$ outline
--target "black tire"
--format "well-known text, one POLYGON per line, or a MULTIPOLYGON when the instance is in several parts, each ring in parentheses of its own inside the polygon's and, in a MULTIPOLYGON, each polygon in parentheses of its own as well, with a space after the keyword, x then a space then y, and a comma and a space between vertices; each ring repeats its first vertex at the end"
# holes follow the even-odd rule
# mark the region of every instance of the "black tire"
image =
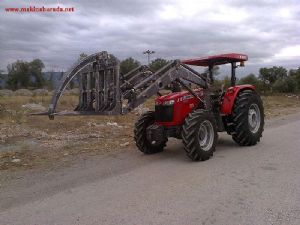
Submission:
POLYGON ((134 139, 139 150, 145 154, 152 154, 160 152, 162 152, 164 147, 166 146, 167 138, 162 144, 153 146, 147 139, 146 134, 146 130, 148 126, 152 125, 155 121, 155 116, 153 111, 149 111, 143 114, 142 114, 138 120, 135 124, 134 135, 134 139))
POLYGON ((188 157, 195 161, 203 160, 202 161, 209 159, 213 154, 217 141, 218 135, 217 137, 217 132, 216 123, 213 114, 208 112, 201 109, 199 109, 190 113, 186 118, 184 123, 182 127, 182 137, 184 148, 186 152, 188 157), (210 133, 208 145, 206 146, 201 145, 201 139, 200 135, 204 136, 200 132, 204 125, 211 128, 205 128, 206 132, 210 133))
POLYGON ((255 91, 251 90, 243 90, 238 93, 238 95, 235 100, 232 116, 232 132, 231 132, 233 140, 237 143, 242 146, 251 146, 257 144, 262 136, 262 133, 264 129, 264 110, 262 101, 259 95, 255 91), (253 114, 254 110, 256 112, 253 114))

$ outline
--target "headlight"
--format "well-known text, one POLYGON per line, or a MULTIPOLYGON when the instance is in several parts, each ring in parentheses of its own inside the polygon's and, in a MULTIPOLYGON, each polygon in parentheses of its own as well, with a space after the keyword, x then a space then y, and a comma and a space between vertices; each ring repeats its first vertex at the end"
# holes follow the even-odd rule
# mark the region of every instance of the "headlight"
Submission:
POLYGON ((176 102, 173 100, 170 100, 163 102, 163 105, 172 105, 176 102))

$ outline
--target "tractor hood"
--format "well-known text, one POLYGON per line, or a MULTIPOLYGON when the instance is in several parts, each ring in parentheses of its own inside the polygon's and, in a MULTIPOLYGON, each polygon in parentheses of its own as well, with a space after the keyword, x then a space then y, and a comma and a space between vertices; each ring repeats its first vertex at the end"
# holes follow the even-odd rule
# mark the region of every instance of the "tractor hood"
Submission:
MULTIPOLYGON (((193 96, 187 91, 181 91, 183 92, 179 92, 169 93, 169 94, 157 97, 155 101, 155 104, 163 104, 164 102, 168 102, 172 100, 174 100, 174 102, 182 101, 188 99, 193 98, 193 96)), ((203 95, 203 89, 197 89, 193 91, 200 97, 204 96, 203 95)))

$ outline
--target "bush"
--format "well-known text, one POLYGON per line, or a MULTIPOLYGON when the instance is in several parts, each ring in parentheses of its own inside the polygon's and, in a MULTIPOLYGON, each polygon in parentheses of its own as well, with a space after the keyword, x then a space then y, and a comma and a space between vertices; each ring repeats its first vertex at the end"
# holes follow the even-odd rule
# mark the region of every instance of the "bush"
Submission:
POLYGON ((273 91, 277 92, 286 93, 294 93, 296 91, 297 85, 295 81, 292 77, 288 77, 286 78, 277 80, 272 86, 273 91))
POLYGON ((16 96, 32 96, 33 94, 30 90, 26 89, 19 89, 15 91, 14 94, 16 96))
POLYGON ((298 91, 300 91, 300 67, 296 69, 291 69, 289 72, 289 76, 293 78, 297 86, 298 91))
POLYGON ((254 74, 250 74, 240 79, 238 82, 239 85, 248 84, 254 85, 256 88, 256 90, 260 92, 265 91, 265 88, 263 82, 257 78, 254 74))
POLYGON ((223 85, 225 91, 228 87, 232 86, 231 85, 231 80, 229 76, 225 76, 222 80, 218 79, 215 79, 214 82, 214 88, 217 89, 221 89, 223 85))
POLYGON ((13 91, 12 91, 8 89, 2 89, 4 90, 0 90, 0 96, 12 96, 14 94, 13 91))

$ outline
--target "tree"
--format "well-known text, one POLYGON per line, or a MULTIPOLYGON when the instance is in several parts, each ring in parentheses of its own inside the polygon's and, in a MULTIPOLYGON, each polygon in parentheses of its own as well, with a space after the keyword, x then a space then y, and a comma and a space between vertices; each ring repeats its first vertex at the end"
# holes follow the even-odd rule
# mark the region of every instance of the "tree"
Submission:
MULTIPOLYGON (((213 78, 213 79, 220 74, 219 69, 220 69, 219 66, 214 66, 212 70, 213 78)), ((204 73, 208 74, 209 72, 209 68, 206 68, 204 72, 204 73)))
POLYGON ((289 72, 289 76, 293 78, 296 83, 298 91, 299 89, 300 91, 300 67, 297 69, 291 69, 289 72))
POLYGON ((39 59, 34 59, 33 61, 29 62, 18 60, 17 61, 13 63, 8 65, 7 70, 8 68, 8 75, 7 86, 12 89, 24 88, 33 87, 39 88, 43 86, 45 83, 45 81, 42 75, 42 70, 44 66, 43 62, 39 59))
POLYGON ((4 78, 5 80, 3 73, 2 75, 3 71, 4 70, 0 70, 0 89, 2 89, 4 81, 4 78), (2 82, 3 82, 3 83, 2 84, 2 82))
MULTIPOLYGON (((72 89, 76 87, 78 87, 79 82, 81 82, 78 76, 78 75, 74 77, 69 83, 68 88, 72 89)), ((80 53, 78 57, 77 62, 79 62, 88 56, 89 55, 83 52, 81 53, 80 53)))
POLYGON ((250 84, 254 85, 258 82, 258 78, 253 74, 250 74, 246 76, 241 78, 238 82, 238 84, 250 84))
POLYGON ((215 79, 214 81, 214 85, 213 85, 215 89, 219 90, 222 89, 223 86, 224 90, 225 90, 231 86, 231 79, 230 77, 226 75, 223 79, 215 79))
POLYGON ((272 87, 274 91, 285 93, 294 93, 296 89, 297 86, 293 77, 288 76, 290 77, 278 79, 273 85, 272 87))
POLYGON ((136 60, 131 57, 128 58, 124 60, 120 63, 120 72, 123 76, 124 75, 132 70, 137 67, 141 65, 139 61, 136 60))
POLYGON ((29 75, 29 67, 28 62, 20 61, 22 60, 17 60, 17 61, 7 66, 8 74, 7 86, 12 89, 17 89, 21 87, 28 87, 29 85, 30 80, 29 75))
POLYGON ((288 74, 287 75, 287 70, 283 67, 278 67, 274 66, 271 68, 260 68, 259 73, 259 77, 265 84, 270 85, 274 84, 276 80, 281 79, 282 79, 286 78, 288 74))
POLYGON ((78 62, 87 57, 88 55, 86 53, 82 52, 82 54, 81 52, 78 58, 78 62))
POLYGON ((250 84, 255 86, 256 90, 261 91, 263 90, 263 85, 262 81, 259 80, 255 75, 251 73, 252 74, 250 74, 246 76, 241 78, 238 82, 238 84, 242 85, 243 84, 250 84))
POLYGON ((31 86, 39 88, 44 86, 43 85, 45 84, 45 80, 43 76, 42 75, 42 71, 44 67, 45 67, 43 62, 39 59, 34 59, 33 61, 29 63, 29 68, 30 74, 33 78, 34 80, 35 81, 31 82, 31 86))
POLYGON ((169 61, 161 58, 157 58, 157 59, 151 61, 151 63, 149 65, 150 69, 154 71, 155 72, 157 71, 169 63, 169 61))

